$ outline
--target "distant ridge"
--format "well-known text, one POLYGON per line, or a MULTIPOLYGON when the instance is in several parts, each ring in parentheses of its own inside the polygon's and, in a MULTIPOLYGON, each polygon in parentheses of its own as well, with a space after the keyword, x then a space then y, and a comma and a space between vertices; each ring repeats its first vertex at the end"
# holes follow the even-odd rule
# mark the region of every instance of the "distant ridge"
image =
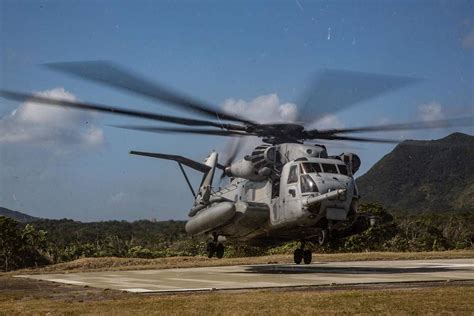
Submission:
POLYGON ((462 133, 454 133, 442 139, 429 141, 405 141, 396 146, 393 151, 385 156, 371 168, 368 172, 357 179, 358 188, 362 197, 362 202, 377 202, 388 208, 413 212, 434 211, 474 210, 474 136, 467 135, 462 133))
POLYGON ((3 207, 0 207, 0 216, 3 216, 11 218, 16 220, 22 223, 26 223, 41 220, 41 218, 31 216, 27 214, 16 211, 11 210, 3 207))

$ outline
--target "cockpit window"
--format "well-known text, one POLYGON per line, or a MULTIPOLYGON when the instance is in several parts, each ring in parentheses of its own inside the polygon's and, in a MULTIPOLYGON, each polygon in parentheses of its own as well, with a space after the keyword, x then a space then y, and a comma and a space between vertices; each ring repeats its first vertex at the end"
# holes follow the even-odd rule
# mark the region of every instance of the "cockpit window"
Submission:
POLYGON ((300 176, 301 182, 301 192, 303 193, 318 192, 318 188, 316 184, 313 180, 310 175, 306 175, 304 174, 300 176))
POLYGON ((347 175, 348 175, 348 173, 346 165, 343 165, 339 164, 337 165, 339 170, 340 174, 347 175))
POLYGON ((288 177, 287 184, 293 183, 297 182, 298 178, 297 177, 297 167, 298 166, 294 165, 290 167, 289 175, 288 177))
POLYGON ((323 172, 327 173, 331 173, 338 174, 338 172, 335 164, 324 164, 324 163, 322 164, 323 172))
POLYGON ((321 172, 321 168, 319 164, 320 163, 302 163, 300 169, 302 174, 311 173, 319 173, 321 172))

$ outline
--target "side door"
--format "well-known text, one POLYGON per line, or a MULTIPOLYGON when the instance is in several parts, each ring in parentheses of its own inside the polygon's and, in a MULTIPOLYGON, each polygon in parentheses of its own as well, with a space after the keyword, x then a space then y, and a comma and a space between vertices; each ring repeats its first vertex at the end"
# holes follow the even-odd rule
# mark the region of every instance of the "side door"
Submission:
POLYGON ((290 165, 289 168, 286 179, 284 178, 281 179, 280 194, 280 198, 281 202, 280 207, 280 211, 284 221, 288 221, 296 218, 298 213, 299 197, 299 183, 298 164, 290 165))

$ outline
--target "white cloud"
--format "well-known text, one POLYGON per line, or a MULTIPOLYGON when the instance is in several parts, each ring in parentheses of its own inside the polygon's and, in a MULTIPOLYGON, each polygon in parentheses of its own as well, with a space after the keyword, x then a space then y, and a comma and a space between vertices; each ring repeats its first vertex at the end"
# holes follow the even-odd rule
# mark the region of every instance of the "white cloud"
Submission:
POLYGON ((262 95, 248 102, 240 99, 238 100, 230 98, 225 100, 223 103, 223 109, 227 112, 237 114, 254 121, 261 123, 292 122, 297 119, 297 108, 295 104, 291 103, 281 103, 277 94, 273 93, 274 94, 262 95))
POLYGON ((338 119, 336 115, 331 114, 325 115, 310 125, 313 127, 320 130, 327 129, 336 129, 343 128, 344 124, 338 119))
MULTIPOLYGON (((292 103, 282 103, 276 93, 271 93, 273 94, 264 95, 257 97, 250 101, 246 101, 241 99, 236 99, 230 98, 225 100, 222 105, 225 112, 238 115, 259 123, 279 123, 286 122, 290 123, 296 121, 298 113, 296 105, 292 103)), ((219 161, 226 161, 228 157, 234 149, 234 147, 238 145, 239 153, 246 153, 251 152, 253 148, 261 144, 261 139, 254 137, 245 137, 239 142, 230 139, 219 157, 219 161)), ((236 159, 242 158, 239 154, 236 159)))
POLYGON ((428 121, 439 120, 444 118, 443 109, 441 104, 437 102, 434 101, 429 103, 420 105, 418 108, 418 112, 420 116, 423 121, 428 121))
MULTIPOLYGON (((292 103, 282 103, 276 93, 265 95, 257 97, 250 101, 238 99, 228 99, 224 101, 222 106, 224 110, 229 113, 237 114, 244 117, 259 123, 290 123, 295 122, 298 118, 298 110, 296 105, 292 103)), ((322 129, 343 128, 344 124, 334 115, 325 115, 313 123, 306 126, 309 129, 313 128, 322 129)), ((245 141, 239 144, 240 148, 239 153, 248 153, 255 147, 261 143, 260 139, 248 137, 243 139, 245 141)), ((225 161, 227 156, 236 143, 229 142, 220 159, 221 161, 225 161)))
MULTIPOLYGON (((264 95, 255 98, 250 101, 238 100, 230 98, 225 100, 222 106, 224 110, 229 113, 237 114, 244 117, 259 123, 290 123, 295 122, 298 118, 298 109, 295 103, 282 103, 276 93, 264 95)), ((345 126, 335 115, 329 114, 323 116, 316 121, 306 127, 309 129, 314 128, 322 129, 341 128, 345 126)))
MULTIPOLYGON (((102 130, 93 124, 97 121, 97 115, 94 113, 63 108, 55 106, 48 106, 40 105, 27 101, 23 103, 9 115, 0 119, 0 144, 21 144, 39 146, 53 148, 58 151, 67 151, 73 148, 87 148, 99 146, 104 143, 104 136, 102 130)), ((52 98, 64 99, 73 101, 77 99, 75 96, 63 88, 56 88, 37 93, 37 95, 52 98)))

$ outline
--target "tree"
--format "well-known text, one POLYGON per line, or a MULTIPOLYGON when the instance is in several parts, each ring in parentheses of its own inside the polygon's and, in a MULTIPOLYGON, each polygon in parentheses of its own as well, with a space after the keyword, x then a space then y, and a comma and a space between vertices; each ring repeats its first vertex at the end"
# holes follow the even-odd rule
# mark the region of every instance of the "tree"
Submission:
POLYGON ((0 216, 0 248, 1 264, 4 268, 4 271, 9 271, 10 268, 16 264, 14 259, 18 251, 21 247, 22 239, 21 241, 20 231, 17 226, 18 226, 18 222, 8 217, 0 216))
POLYGON ((0 264, 6 272, 7 271, 18 268, 48 264, 49 261, 44 254, 47 248, 47 237, 46 232, 41 230, 37 231, 31 224, 27 224, 24 228, 21 228, 18 222, 10 218, 0 216, 0 264))

